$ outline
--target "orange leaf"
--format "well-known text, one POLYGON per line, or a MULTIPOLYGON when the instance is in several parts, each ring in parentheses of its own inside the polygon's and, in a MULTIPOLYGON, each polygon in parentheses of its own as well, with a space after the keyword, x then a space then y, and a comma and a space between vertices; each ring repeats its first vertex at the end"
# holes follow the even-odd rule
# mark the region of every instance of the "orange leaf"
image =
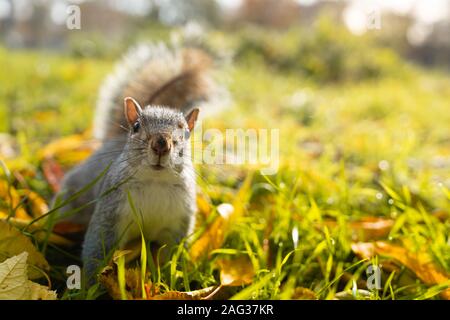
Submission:
POLYGON ((43 173, 46 179, 53 191, 53 192, 57 193, 60 189, 60 185, 64 175, 64 173, 61 167, 54 159, 49 157, 45 159, 42 163, 42 167, 43 173))
POLYGON ((202 214, 203 217, 207 218, 211 212, 211 206, 209 202, 205 197, 203 194, 198 194, 196 200, 197 198, 197 207, 200 214, 202 214))
POLYGON ((221 270, 220 273, 221 285, 226 286, 239 286, 249 284, 252 282, 255 273, 253 266, 251 262, 247 256, 242 256, 235 259, 222 259, 217 262, 221 270))
MULTIPOLYGON (((353 251, 361 258, 370 258, 376 255, 386 256, 395 259, 416 274, 416 276, 426 284, 431 285, 440 284, 449 281, 449 276, 434 263, 431 256, 426 251, 412 252, 400 246, 381 241, 379 241, 372 243, 355 243, 351 246, 353 251)), ((450 289, 447 289, 440 293, 442 297, 448 300, 450 299, 450 289)))
POLYGON ((29 204, 32 211, 31 214, 35 217, 41 216, 42 215, 46 213, 49 209, 47 204, 46 201, 35 192, 27 189, 23 189, 25 190, 19 190, 20 195, 23 196, 27 197, 27 201, 29 204))
MULTIPOLYGON (((25 229, 34 235, 37 241, 49 240, 48 241, 51 243, 62 246, 69 247, 76 245, 74 242, 59 235, 52 233, 51 232, 47 240, 47 234, 47 233, 41 224, 37 223, 33 224, 34 225, 29 226, 30 218, 25 219, 11 218, 8 221, 8 223, 20 229, 25 229)), ((2 217, 0 211, 0 221, 4 220, 2 217)))
POLYGON ((220 247, 222 245, 224 238, 224 229, 226 229, 229 222, 220 215, 209 227, 197 241, 195 241, 191 247, 191 256, 193 261, 197 260, 201 257, 213 250, 220 247))
POLYGON ((226 232, 228 232, 229 227, 235 219, 243 214, 246 205, 251 194, 250 190, 253 177, 253 173, 249 173, 236 195, 232 204, 224 203, 218 206, 217 209, 220 215, 215 220, 202 235, 198 240, 194 242, 191 248, 191 256, 194 261, 205 255, 209 254, 210 251, 221 247, 225 238, 226 232))
POLYGON ((54 232, 61 235, 71 235, 75 234, 84 233, 86 230, 87 225, 81 224, 80 224, 68 221, 63 221, 56 223, 53 229, 53 233, 54 232))
POLYGON ((53 158, 58 162, 64 165, 73 165, 78 163, 90 156, 90 155, 100 144, 99 142, 89 141, 86 135, 72 135, 57 140, 49 144, 42 149, 39 155, 39 159, 44 159, 53 158))
POLYGON ((204 298, 208 296, 212 293, 218 288, 213 286, 197 290, 185 292, 177 291, 169 291, 162 294, 157 295, 153 296, 149 296, 148 300, 199 300, 204 298))
POLYGON ((304 300, 317 300, 317 296, 316 296, 315 292, 307 288, 301 287, 296 287, 294 293, 291 298, 293 299, 304 300))
MULTIPOLYGON (((394 224, 394 220, 390 219, 386 219, 374 217, 365 217, 360 220, 349 222, 347 225, 350 231, 353 240, 364 241, 374 240, 383 238, 387 237, 392 228, 394 224)), ((334 228, 338 226, 337 222, 333 220, 325 220, 317 226, 321 229, 323 225, 324 225, 330 228, 334 228)))
POLYGON ((9 214, 9 209, 14 210, 14 217, 25 220, 31 220, 31 218, 23 207, 23 205, 21 202, 21 197, 18 191, 12 186, 8 186, 8 182, 1 180, 0 183, 0 198, 7 204, 9 208, 3 208, 2 212, 7 215, 9 214))

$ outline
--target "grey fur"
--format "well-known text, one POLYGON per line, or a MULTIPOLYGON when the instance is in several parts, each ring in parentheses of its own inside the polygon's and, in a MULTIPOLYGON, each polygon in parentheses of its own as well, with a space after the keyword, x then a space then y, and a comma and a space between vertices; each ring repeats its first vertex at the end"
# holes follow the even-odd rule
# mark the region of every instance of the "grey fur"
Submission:
MULTIPOLYGON (((89 283, 93 282, 95 272, 113 249, 124 245, 140 235, 137 231, 137 224, 130 215, 127 196, 129 192, 142 220, 146 240, 167 244, 169 248, 190 233, 194 225, 196 206, 196 188, 195 175, 191 159, 190 143, 184 134, 188 127, 184 115, 202 99, 221 96, 215 93, 204 96, 203 93, 212 93, 214 87, 207 77, 193 78, 191 85, 187 85, 185 91, 186 100, 179 110, 168 108, 175 106, 170 105, 162 107, 152 105, 145 108, 139 118, 141 129, 138 133, 133 133, 130 125, 130 132, 115 130, 111 130, 112 126, 118 126, 117 115, 124 108, 118 102, 128 86, 141 76, 144 69, 157 79, 161 76, 161 85, 180 74, 187 67, 182 65, 181 54, 171 51, 162 45, 152 46, 144 45, 131 50, 117 67, 115 73, 108 78, 102 88, 97 106, 94 129, 96 137, 102 140, 102 146, 87 160, 67 173, 62 183, 61 191, 57 196, 65 200, 83 188, 110 165, 108 172, 93 187, 59 210, 60 218, 66 220, 88 226, 83 246, 82 258, 89 283), (150 147, 150 138, 157 134, 167 134, 176 143, 167 157, 163 158, 165 168, 161 170, 154 170, 155 156, 150 147), (87 204, 93 203, 68 218, 68 213, 87 204), (206 90, 194 94, 189 90, 195 90, 204 85, 206 90), (112 137, 108 132, 115 132, 112 137)), ((152 87, 147 90, 151 92, 157 89, 152 87)))
MULTIPOLYGON (((130 133, 122 153, 114 160, 109 170, 103 178, 99 187, 94 188, 86 198, 93 196, 97 198, 109 190, 114 190, 99 199, 95 207, 94 213, 90 221, 83 247, 82 256, 85 268, 86 276, 92 281, 92 276, 113 248, 121 245, 119 240, 123 235, 129 241, 135 240, 136 233, 133 238, 127 238, 128 230, 124 234, 120 226, 124 207, 129 206, 127 194, 140 195, 139 191, 154 180, 159 186, 167 188, 168 192, 161 192, 161 197, 172 195, 171 201, 179 201, 184 204, 178 227, 164 229, 157 235, 149 239, 171 247, 191 231, 194 223, 195 203, 195 178, 192 167, 189 140, 180 134, 178 124, 183 123, 183 131, 188 127, 182 113, 164 107, 147 107, 143 112, 139 120, 142 124, 141 129, 138 133, 130 133), (165 169, 161 171, 151 169, 150 164, 154 156, 148 144, 149 136, 162 132, 170 134, 177 143, 170 152, 165 169), (184 149, 183 157, 179 157, 179 150, 184 149), (132 192, 137 188, 139 192, 132 192)), ((151 218, 152 210, 137 207, 144 222, 151 218)), ((131 199, 136 203, 146 203, 145 199, 131 199)), ((108 165, 107 160, 101 160, 103 166, 108 165)), ((164 212, 165 215, 169 215, 173 212, 164 212)), ((130 224, 137 223, 130 220, 130 224)), ((178 224, 174 220, 174 225, 178 224)))

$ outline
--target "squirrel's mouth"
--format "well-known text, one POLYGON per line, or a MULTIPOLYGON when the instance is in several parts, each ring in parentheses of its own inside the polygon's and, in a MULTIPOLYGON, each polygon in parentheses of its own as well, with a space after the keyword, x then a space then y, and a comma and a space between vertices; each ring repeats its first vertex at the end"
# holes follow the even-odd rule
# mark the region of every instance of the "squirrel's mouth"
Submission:
POLYGON ((155 165, 151 165, 152 169, 159 171, 164 169, 164 166, 160 165, 161 164, 157 164, 155 165))

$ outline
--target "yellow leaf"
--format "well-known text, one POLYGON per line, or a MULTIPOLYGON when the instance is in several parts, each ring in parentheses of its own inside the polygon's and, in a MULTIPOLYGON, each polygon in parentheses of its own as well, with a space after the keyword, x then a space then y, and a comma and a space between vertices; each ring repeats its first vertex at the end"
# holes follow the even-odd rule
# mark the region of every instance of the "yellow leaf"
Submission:
POLYGON ((211 212, 211 206, 207 199, 206 199, 204 195, 198 194, 197 197, 197 207, 200 214, 205 218, 207 218, 211 212))
MULTIPOLYGON (((113 299, 118 300, 122 299, 122 295, 117 279, 117 267, 114 265, 109 265, 102 270, 99 276, 99 282, 105 287, 109 294, 113 299)), ((125 269, 125 281, 126 295, 127 299, 138 299, 142 297, 142 291, 140 283, 140 271, 137 267, 133 269, 125 269)))
POLYGON ((252 264, 250 260, 247 256, 243 256, 235 259, 222 259, 217 262, 220 268, 220 278, 222 286, 239 286, 249 284, 252 282, 254 275, 254 269, 252 264))
POLYGON ((236 195, 232 204, 222 204, 217 207, 219 215, 198 240, 194 242, 191 248, 191 255, 193 262, 204 256, 209 254, 213 250, 220 248, 222 245, 229 227, 235 220, 237 218, 243 214, 246 205, 251 194, 250 189, 253 176, 253 173, 249 173, 243 183, 236 195))
POLYGON ((211 286, 213 287, 209 287, 197 290, 185 292, 177 291, 169 291, 162 294, 157 295, 148 297, 148 300, 200 300, 205 298, 214 292, 217 288, 218 287, 211 286))
POLYGON ((196 261, 201 257, 207 254, 213 250, 218 248, 222 245, 224 238, 224 233, 229 222, 219 215, 216 219, 202 235, 198 240, 194 242, 191 248, 191 254, 192 260, 196 261))
POLYGON ((42 271, 47 271, 51 268, 48 263, 40 252, 35 248, 30 239, 6 222, 0 220, 0 263, 6 259, 17 255, 25 251, 28 253, 29 260, 28 277, 32 279, 40 278, 44 275, 42 271))
POLYGON ((22 300, 27 298, 28 293, 28 289, 27 266, 26 262, 28 253, 24 252, 19 255, 10 258, 0 264, 0 300, 22 300))
MULTIPOLYGON (((394 220, 390 219, 386 219, 374 217, 365 217, 360 220, 348 222, 347 226, 351 234, 353 240, 364 241, 374 240, 387 237, 392 228, 394 224, 394 220)), ((324 220, 323 222, 317 224, 317 228, 321 230, 324 225, 330 228, 334 228, 338 227, 338 223, 333 220, 324 220)))
POLYGON ((33 300, 56 300, 57 296, 56 291, 49 290, 48 287, 38 284, 28 280, 29 294, 29 295, 28 299, 33 300))
MULTIPOLYGON (((370 258, 376 255, 386 256, 395 259, 416 274, 416 276, 426 284, 429 285, 441 284, 449 281, 448 275, 435 264, 427 251, 412 252, 403 247, 397 245, 393 245, 382 241, 378 241, 373 243, 355 243, 351 246, 353 251, 361 258, 370 258)), ((442 297, 448 300, 450 299, 450 289, 447 289, 440 293, 442 297)))
POLYGON ((34 192, 30 190, 23 189, 25 190, 18 190, 19 194, 23 197, 26 197, 29 204, 32 212, 31 213, 33 217, 37 217, 42 215, 46 213, 49 209, 47 204, 46 201, 35 192, 34 192))
POLYGON ((28 252, 22 252, 22 253, 8 259, 0 264, 0 300, 56 300, 56 292, 47 289, 49 288, 29 281, 27 277, 27 263, 28 252))
POLYGON ((317 296, 316 296, 315 292, 307 288, 301 287, 296 287, 294 293, 292 296, 292 299, 305 300, 317 300, 317 296))
MULTIPOLYGON (((55 244, 59 246, 70 247, 74 246, 76 243, 66 238, 54 233, 50 233, 47 240, 47 233, 40 223, 42 220, 29 226, 30 220, 26 220, 14 218, 10 218, 7 222, 4 218, 3 220, 0 214, 0 223, 7 223, 11 225, 17 228, 21 229, 26 228, 27 232, 33 233, 34 238, 38 241, 48 240, 49 243, 55 244)), ((1 235, 0 238, 1 240, 1 235)))
POLYGON ((40 152, 38 156, 41 160, 49 158, 55 158, 59 162, 66 165, 73 165, 80 162, 90 156, 91 153, 99 146, 98 142, 89 141, 85 135, 73 135, 56 140, 43 148, 40 152))
MULTIPOLYGON (((16 218, 23 219, 27 219, 31 220, 31 217, 29 216, 21 203, 21 197, 16 189, 12 186, 8 186, 7 182, 3 180, 0 180, 0 198, 7 204, 9 208, 15 210, 14 215, 16 218)), ((7 216, 9 213, 7 209, 3 209, 2 217, 6 213, 7 216)))

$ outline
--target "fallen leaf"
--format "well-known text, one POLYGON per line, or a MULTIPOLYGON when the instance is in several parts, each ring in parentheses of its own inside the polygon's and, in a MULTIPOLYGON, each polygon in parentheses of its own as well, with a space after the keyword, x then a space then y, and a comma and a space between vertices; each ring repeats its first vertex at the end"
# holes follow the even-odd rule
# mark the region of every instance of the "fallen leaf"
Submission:
POLYGON ((23 204, 21 203, 22 199, 20 195, 16 189, 12 186, 8 185, 7 181, 0 180, 0 198, 5 202, 8 207, 7 208, 3 208, 2 212, 3 212, 1 217, 8 216, 9 214, 9 209, 14 210, 14 217, 21 219, 31 219, 31 218, 23 207, 23 204))
POLYGON ((68 221, 62 221, 57 223, 56 223, 54 227, 53 228, 53 232, 58 234, 61 235, 71 235, 75 234, 84 233, 86 230, 86 225, 82 224, 80 224, 68 221))
POLYGON ((294 293, 291 298, 293 299, 302 300, 317 300, 317 296, 316 296, 315 292, 307 288, 301 287, 296 287, 294 293))
POLYGON ((151 296, 149 296, 148 300, 200 300, 211 295, 214 291, 218 289, 218 287, 212 286, 210 287, 209 287, 197 290, 184 292, 178 291, 169 291, 162 294, 151 296))
POLYGON ((28 255, 29 268, 28 269, 28 278, 35 279, 42 277, 44 275, 42 271, 47 271, 51 268, 44 257, 34 246, 29 238, 24 235, 18 230, 6 222, 0 220, 0 263, 6 259, 17 255, 25 251, 28 255))
POLYGON ((4 222, 19 229, 25 229, 29 232, 33 234, 34 238, 38 241, 48 241, 50 243, 60 246, 66 247, 70 247, 75 246, 76 242, 66 238, 54 233, 50 233, 48 236, 45 229, 39 222, 29 225, 31 220, 26 220, 14 218, 11 218, 7 221, 0 217, 0 223, 4 222))
POLYGON ((370 300, 371 293, 367 290, 361 289, 356 289, 353 293, 352 290, 337 292, 334 297, 334 300, 370 300))
POLYGON ((198 212, 205 218, 207 218, 210 214, 212 209, 211 208, 210 202, 207 200, 205 195, 203 194, 197 194, 197 199, 196 197, 198 212))
POLYGON ((0 300, 56 300, 57 296, 55 291, 50 291, 47 287, 31 282, 27 277, 27 264, 28 252, 23 252, 18 255, 11 257, 0 264, 0 300))
POLYGON ((34 217, 38 217, 48 212, 49 208, 45 200, 35 192, 30 190, 24 189, 22 190, 18 190, 18 194, 19 193, 21 197, 25 197, 27 199, 26 202, 28 203, 31 210, 31 215, 34 217))
POLYGON ((239 286, 249 284, 253 281, 253 278, 255 274, 253 266, 250 260, 247 256, 243 256, 233 259, 221 259, 217 261, 217 263, 220 269, 220 277, 221 285, 226 286, 239 286))
MULTIPOLYGON (((153 286, 151 282, 144 283, 144 286, 148 300, 191 300, 210 299, 217 294, 221 294, 226 290, 221 290, 223 286, 214 286, 192 291, 188 291, 184 292, 180 291, 168 291, 160 294, 159 286, 153 286)), ((104 287, 112 298, 116 300, 121 300, 122 296, 118 280, 118 268, 116 262, 122 257, 126 257, 131 254, 134 254, 129 250, 117 250, 114 254, 110 264, 103 269, 99 275, 99 281, 104 287)), ((142 300, 141 271, 139 267, 125 269, 125 291, 126 299, 131 300, 142 300)), ((218 295, 221 297, 224 295, 218 295)))
MULTIPOLYGON (((392 228, 394 224, 394 220, 390 219, 386 219, 375 217, 365 217, 360 220, 354 221, 347 223, 347 227, 350 231, 351 237, 354 241, 365 241, 381 239, 387 237, 392 228)), ((329 229, 338 227, 338 223, 333 220, 325 220, 315 226, 321 230, 326 225, 329 229)))
POLYGON ((84 160, 91 155, 93 151, 97 149, 101 142, 89 140, 86 134, 83 135, 73 135, 62 138, 52 142, 43 148, 38 155, 38 158, 42 160, 49 159, 55 159, 59 164, 67 166, 71 166, 76 164, 84 160))
MULTIPOLYGON (((113 299, 118 300, 122 299, 120 288, 117 279, 117 269, 115 265, 111 264, 102 270, 99 275, 99 282, 104 286, 108 293, 113 299)), ((142 296, 140 281, 140 268, 126 269, 125 273, 126 293, 127 299, 133 300, 134 299, 140 299, 142 296)))
MULTIPOLYGON (((436 265, 428 252, 424 250, 417 252, 412 252, 405 248, 398 245, 393 245, 387 242, 378 241, 373 243, 353 243, 351 246, 352 250, 361 258, 368 259, 376 255, 386 256, 396 260, 409 269, 421 280, 428 285, 432 285, 445 283, 449 281, 448 275, 436 265)), ((450 300, 450 288, 441 292, 441 296, 445 299, 450 300)))
POLYGON ((41 164, 44 176, 52 189, 53 192, 56 193, 60 191, 61 182, 63 178, 64 174, 64 173, 61 167, 53 158, 49 157, 45 159, 44 159, 41 164))
POLYGON ((51 290, 46 286, 41 285, 28 280, 29 294, 28 300, 56 300, 57 296, 56 291, 51 290))
POLYGON ((26 260, 27 262, 28 253, 24 252, 6 260, 0 264, 0 300, 19 300, 26 299, 28 294, 29 294, 28 289, 27 267, 26 260))
POLYGON ((219 212, 219 216, 210 225, 207 229, 191 246, 191 256, 194 261, 196 261, 200 258, 208 255, 213 250, 220 248, 225 240, 225 236, 230 226, 235 220, 243 214, 246 205, 251 195, 251 184, 253 177, 253 173, 249 173, 237 193, 232 204, 222 204, 218 206, 217 211, 219 212))

